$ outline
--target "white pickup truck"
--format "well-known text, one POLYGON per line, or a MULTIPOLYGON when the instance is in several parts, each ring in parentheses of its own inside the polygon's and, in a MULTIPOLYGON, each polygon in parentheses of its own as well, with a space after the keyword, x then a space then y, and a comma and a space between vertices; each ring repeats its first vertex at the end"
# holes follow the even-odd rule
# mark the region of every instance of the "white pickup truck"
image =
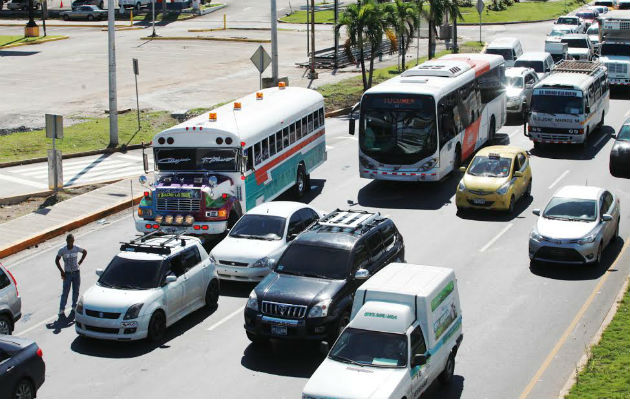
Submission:
POLYGON ((600 44, 600 52, 599 61, 603 63, 608 69, 608 79, 611 85, 630 87, 630 10, 615 10, 605 14, 600 20, 599 26, 600 44))
POLYGON ((392 263, 368 279, 355 293, 350 322, 334 344, 327 357, 309 380, 303 390, 302 398, 418 398, 436 378, 447 384, 453 376, 457 351, 462 339, 462 320, 457 283, 453 269, 397 263, 392 263))

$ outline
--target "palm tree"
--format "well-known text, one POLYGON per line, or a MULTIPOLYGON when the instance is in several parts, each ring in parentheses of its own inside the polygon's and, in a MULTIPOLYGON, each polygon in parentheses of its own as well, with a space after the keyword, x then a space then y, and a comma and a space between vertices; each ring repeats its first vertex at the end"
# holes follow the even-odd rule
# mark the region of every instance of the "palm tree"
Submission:
POLYGON ((457 33, 457 19, 463 17, 459 9, 459 5, 458 0, 443 0, 444 9, 446 14, 452 19, 453 23, 453 52, 456 53, 458 52, 457 33))
POLYGON ((406 52, 409 46, 410 39, 413 35, 419 23, 419 13, 418 9, 414 3, 407 3, 400 0, 394 0, 394 3, 388 3, 385 7, 385 20, 388 26, 392 27, 396 33, 399 43, 399 47, 402 58, 401 66, 403 71, 406 69, 405 64, 406 52))

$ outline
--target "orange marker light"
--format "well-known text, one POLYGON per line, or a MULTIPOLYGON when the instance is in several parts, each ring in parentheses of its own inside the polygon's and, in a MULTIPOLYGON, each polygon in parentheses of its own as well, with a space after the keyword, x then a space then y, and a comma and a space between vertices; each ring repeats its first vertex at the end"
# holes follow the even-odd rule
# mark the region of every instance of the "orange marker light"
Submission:
POLYGON ((217 119, 217 114, 215 112, 211 112, 210 114, 209 112, 209 120, 212 121, 216 121, 217 119))
POLYGON ((258 100, 262 100, 263 98, 263 93, 261 92, 256 92, 256 99, 258 100))
POLYGON ((241 108, 241 103, 239 102, 234 102, 234 109, 236 110, 240 110, 241 108))
POLYGON ((279 89, 284 89, 286 87, 286 83, 284 82, 279 82, 278 85, 279 89))

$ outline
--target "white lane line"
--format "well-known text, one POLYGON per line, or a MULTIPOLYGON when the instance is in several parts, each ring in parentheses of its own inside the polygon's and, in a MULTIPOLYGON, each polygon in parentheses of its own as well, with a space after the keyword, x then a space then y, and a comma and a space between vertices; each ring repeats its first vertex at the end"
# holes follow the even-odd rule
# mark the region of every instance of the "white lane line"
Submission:
POLYGON ((565 177, 565 176, 571 171, 567 170, 557 178, 548 188, 549 189, 551 189, 565 177))
POLYGON ((522 134, 523 130, 522 126, 520 126, 512 132, 509 136, 510 139, 515 135, 520 132, 521 132, 522 134))
POLYGON ((40 189, 45 189, 48 187, 47 185, 42 183, 34 182, 32 180, 28 180, 19 178, 12 176, 8 176, 0 174, 0 180, 4 180, 9 182, 21 184, 22 185, 34 187, 40 189))
MULTIPOLYGON (((137 165, 141 167, 141 164, 134 164, 127 161, 122 160, 120 161, 115 161, 89 167, 88 165, 81 165, 70 167, 61 166, 64 174, 72 174, 79 173, 85 171, 84 174, 91 172, 100 171, 109 169, 113 170, 118 169, 124 167, 137 165)), ((47 176, 48 172, 48 167, 37 170, 24 172, 22 171, 14 171, 18 174, 36 178, 39 177, 43 177, 47 176)))
POLYGON ((135 161, 140 162, 142 162, 143 159, 141 155, 135 156, 136 155, 126 154, 116 154, 116 158, 121 158, 135 161))
POLYGON ((246 307, 242 306, 227 316, 222 319, 218 322, 208 328, 207 331, 211 331, 215 329, 233 317, 244 311, 242 310, 246 307))
POLYGON ((510 223, 500 232, 483 247, 478 251, 480 252, 484 252, 490 247, 504 234, 513 226, 513 223, 510 223))
MULTIPOLYGON (((29 328, 17 333, 14 333, 14 336, 22 336, 39 327, 55 320, 58 318, 58 314, 53 316, 47 318, 47 319, 40 321, 29 328)), ((68 312, 68 310, 71 310, 71 307, 67 307, 64 311, 64 312, 68 312)))
POLYGON ((357 138, 353 136, 348 136, 350 137, 341 137, 338 139, 347 139, 351 140, 358 141, 358 138, 357 138))
POLYGON ((597 148, 602 141, 606 139, 607 139, 611 138, 607 135, 605 134, 592 146, 596 148, 597 148))

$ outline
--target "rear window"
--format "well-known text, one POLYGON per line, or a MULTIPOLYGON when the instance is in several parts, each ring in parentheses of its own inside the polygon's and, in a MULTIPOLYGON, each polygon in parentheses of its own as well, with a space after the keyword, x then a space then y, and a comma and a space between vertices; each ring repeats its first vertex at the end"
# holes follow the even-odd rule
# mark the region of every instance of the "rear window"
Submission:
POLYGON ((513 60, 513 51, 514 50, 510 49, 509 49, 488 48, 487 50, 486 48, 486 54, 488 54, 501 55, 504 59, 505 60, 513 60))
POLYGON ((11 284, 11 280, 3 270, 4 269, 0 268, 0 289, 2 289, 9 286, 11 284))

